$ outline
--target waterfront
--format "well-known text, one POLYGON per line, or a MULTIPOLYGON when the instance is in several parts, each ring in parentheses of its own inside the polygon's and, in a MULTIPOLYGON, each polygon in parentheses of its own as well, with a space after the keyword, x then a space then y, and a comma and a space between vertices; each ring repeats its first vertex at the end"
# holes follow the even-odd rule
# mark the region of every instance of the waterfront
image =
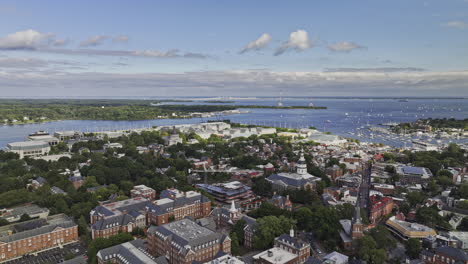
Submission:
MULTIPOLYGON (((403 146, 405 141, 410 141, 410 138, 392 137, 387 137, 371 134, 367 128, 377 126, 382 123, 395 122, 410 122, 422 118, 466 118, 468 114, 468 99, 409 99, 406 103, 396 99, 363 99, 341 98, 306 98, 284 97, 283 102, 284 106, 301 105, 308 105, 312 103, 317 106, 326 106, 328 109, 247 109, 250 113, 222 116, 217 116, 209 118, 173 119, 130 121, 111 121, 73 120, 57 121, 45 123, 7 126, 7 125, 0 126, 0 146, 4 146, 10 142, 25 140, 27 135, 38 130, 44 130, 50 132, 66 130, 77 130, 85 132, 91 132, 121 129, 144 128, 155 126, 177 124, 204 122, 208 120, 216 120, 229 119, 234 122, 249 124, 296 128, 301 128, 313 126, 322 131, 328 131, 344 137, 356 138, 365 141, 379 142, 396 146, 403 146)), ((233 101, 227 104, 244 105, 277 105, 278 98, 238 98, 226 100, 233 101)), ((192 101, 185 104, 203 104, 198 101, 192 101)), ((467 142, 466 138, 461 142, 467 142)))

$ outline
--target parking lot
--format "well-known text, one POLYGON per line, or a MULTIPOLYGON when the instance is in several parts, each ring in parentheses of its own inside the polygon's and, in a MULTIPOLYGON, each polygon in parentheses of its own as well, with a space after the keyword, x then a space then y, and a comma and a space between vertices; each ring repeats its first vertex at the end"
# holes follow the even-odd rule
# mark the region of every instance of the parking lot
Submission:
POLYGON ((63 248, 56 248, 41 252, 36 256, 32 254, 24 256, 20 258, 6 262, 4 264, 45 264, 60 263, 64 261, 67 255, 74 255, 76 256, 86 254, 86 250, 82 245, 78 243, 70 244, 63 246, 63 248))

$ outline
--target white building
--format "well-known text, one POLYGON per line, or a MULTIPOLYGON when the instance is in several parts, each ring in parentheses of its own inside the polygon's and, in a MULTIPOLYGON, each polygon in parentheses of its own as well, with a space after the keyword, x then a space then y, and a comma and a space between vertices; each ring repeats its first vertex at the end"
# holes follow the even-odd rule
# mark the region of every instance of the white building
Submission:
POLYGON ((19 154, 20 158, 28 157, 30 156, 35 157, 43 155, 47 155, 48 153, 51 149, 49 143, 44 141, 26 141, 22 142, 15 142, 7 144, 7 150, 11 152, 19 154))

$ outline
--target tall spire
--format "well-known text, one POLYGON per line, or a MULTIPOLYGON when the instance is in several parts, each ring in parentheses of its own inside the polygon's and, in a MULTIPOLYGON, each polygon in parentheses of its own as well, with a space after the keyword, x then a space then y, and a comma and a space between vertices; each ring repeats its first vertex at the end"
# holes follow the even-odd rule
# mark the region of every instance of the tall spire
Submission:
POLYGON ((230 210, 228 210, 232 213, 236 213, 237 211, 236 206, 235 208, 235 203, 236 202, 232 201, 230 210))
POLYGON ((352 221, 354 225, 355 224, 362 224, 362 221, 360 209, 360 195, 359 192, 357 198, 356 203, 355 210, 352 221))

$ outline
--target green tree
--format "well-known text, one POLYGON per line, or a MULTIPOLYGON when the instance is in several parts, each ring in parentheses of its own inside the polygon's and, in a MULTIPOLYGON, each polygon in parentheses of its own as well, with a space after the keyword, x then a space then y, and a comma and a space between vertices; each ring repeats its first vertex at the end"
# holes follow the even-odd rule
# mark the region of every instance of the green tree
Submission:
POLYGON ((411 238, 406 241, 405 246, 406 253, 410 258, 414 259, 418 258, 421 251, 422 247, 421 243, 419 239, 411 238))
POLYGON ((257 230, 255 233, 253 242, 256 249, 265 249, 271 247, 273 243, 274 238, 281 234, 286 233, 295 226, 295 221, 289 218, 282 216, 277 217, 275 216, 268 216, 261 218, 257 219, 257 230))
POLYGON ((234 255, 239 255, 240 253, 240 245, 238 237, 236 233, 235 232, 231 232, 230 234, 231 242, 231 253, 234 255))

